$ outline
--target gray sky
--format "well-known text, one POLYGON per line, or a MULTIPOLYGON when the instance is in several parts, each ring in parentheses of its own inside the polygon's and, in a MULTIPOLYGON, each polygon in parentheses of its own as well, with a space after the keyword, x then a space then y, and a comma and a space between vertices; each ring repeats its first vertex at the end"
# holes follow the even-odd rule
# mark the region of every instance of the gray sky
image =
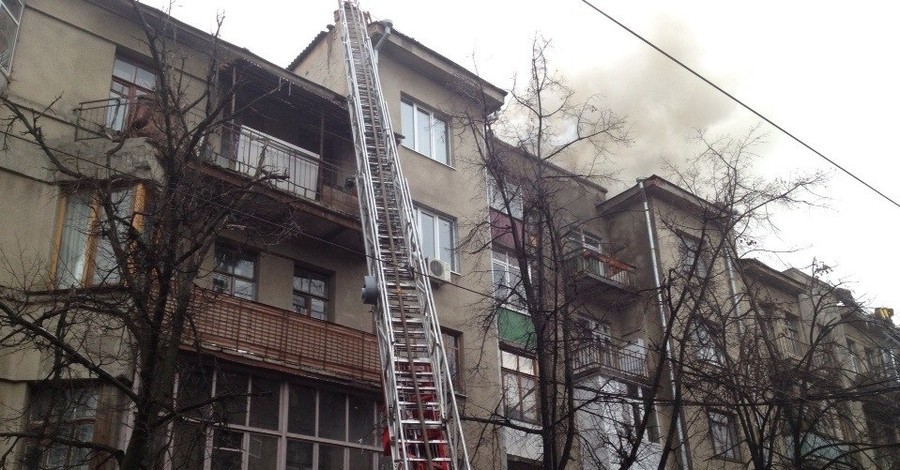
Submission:
MULTIPOLYGON (((657 0, 637 2, 597 0, 595 4, 899 202, 900 190, 894 182, 900 175, 900 156, 893 138, 900 128, 900 67, 898 59, 900 4, 869 0, 856 1, 851 7, 833 2, 760 0, 756 2, 672 1, 657 0)), ((466 67, 473 68, 498 87, 509 88, 516 73, 527 73, 531 40, 537 32, 553 40, 552 62, 580 94, 602 94, 612 108, 632 122, 635 146, 619 151, 614 163, 625 182, 662 170, 661 157, 676 161, 691 155, 698 149, 685 139, 701 128, 712 134, 740 136, 760 120, 641 43, 579 1, 497 0, 491 1, 417 2, 393 0, 360 0, 375 19, 393 19, 396 28, 466 67)), ((842 281, 869 305, 900 308, 899 255, 894 243, 900 229, 900 210, 842 174, 836 173, 819 193, 829 198, 827 209, 802 209, 776 215, 781 233, 766 240, 769 248, 793 252, 765 260, 777 268, 808 266, 814 257, 835 268, 831 281, 842 281)), ((225 11, 224 38, 284 67, 332 20, 337 1, 215 0, 176 0, 173 15, 201 29, 211 31, 217 11, 225 11)), ((822 160, 765 125, 766 143, 755 150, 762 156, 759 174, 770 178, 829 168, 822 160)), ((149 4, 160 7, 162 0, 145 0, 149 4)), ((624 188, 611 183, 611 194, 624 188)))

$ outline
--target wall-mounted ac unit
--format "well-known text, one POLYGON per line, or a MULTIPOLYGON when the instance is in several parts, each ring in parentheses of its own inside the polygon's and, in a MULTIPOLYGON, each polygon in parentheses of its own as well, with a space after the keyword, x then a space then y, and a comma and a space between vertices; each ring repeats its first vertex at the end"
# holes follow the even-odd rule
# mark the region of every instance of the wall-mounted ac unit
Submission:
POLYGON ((440 283, 449 282, 451 278, 451 265, 445 261, 435 258, 426 258, 428 274, 434 281, 438 281, 440 283))

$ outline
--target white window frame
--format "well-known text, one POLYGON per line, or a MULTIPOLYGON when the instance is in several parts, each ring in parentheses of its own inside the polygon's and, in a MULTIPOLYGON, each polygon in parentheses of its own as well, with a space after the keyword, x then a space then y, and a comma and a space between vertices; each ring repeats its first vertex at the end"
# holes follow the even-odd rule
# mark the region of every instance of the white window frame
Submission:
POLYGON ((501 347, 500 351, 501 361, 501 384, 503 396, 504 414, 507 418, 530 423, 537 423, 540 416, 540 409, 538 383, 538 365, 535 357, 501 347), (526 408, 526 399, 532 400, 534 405, 533 410, 526 408), (515 390, 510 390, 507 386, 507 380, 515 382, 515 390), (516 403, 510 403, 510 395, 514 391, 516 403), (527 379, 532 381, 531 387, 527 387, 527 379), (514 416, 510 416, 510 410, 515 410, 514 416))
POLYGON ((714 410, 708 410, 708 416, 710 435, 710 443, 713 451, 714 457, 719 458, 736 461, 740 458, 740 448, 737 433, 737 429, 734 415, 714 410))
POLYGON ((696 261, 696 269, 694 272, 695 277, 702 279, 708 277, 711 272, 711 263, 707 256, 706 247, 702 240, 691 235, 681 233, 677 234, 680 239, 681 247, 680 259, 679 262, 682 272, 688 274, 696 261))
POLYGON ((213 437, 217 431, 241 433, 240 448, 233 447, 221 448, 227 451, 240 452, 241 470, 252 470, 251 454, 253 447, 251 440, 255 436, 277 439, 275 470, 286 470, 287 447, 289 441, 298 441, 312 445, 312 468, 320 468, 323 448, 337 448, 343 452, 343 469, 352 470, 350 451, 361 451, 371 454, 371 470, 377 469, 383 460, 379 435, 380 423, 378 398, 364 394, 319 387, 313 384, 307 384, 259 375, 238 370, 221 370, 211 374, 207 387, 212 398, 222 394, 234 396, 243 392, 232 390, 218 391, 221 373, 233 373, 243 377, 242 384, 248 397, 234 398, 235 402, 243 401, 242 422, 221 423, 208 429, 204 446, 204 470, 212 469, 213 452, 216 448, 213 437), (253 394, 256 380, 275 382, 277 387, 270 397, 278 402, 278 424, 274 429, 252 426, 253 400, 260 397, 253 394), (313 430, 311 435, 289 431, 290 391, 292 386, 305 388, 313 392, 313 408, 309 411, 313 418, 313 430), (332 438, 320 436, 322 432, 322 396, 324 392, 343 396, 343 438, 332 438), (351 415, 354 396, 372 404, 372 440, 365 442, 351 440, 355 431, 351 415))
POLYGON ((433 248, 434 256, 429 257, 442 260, 450 264, 452 272, 459 272, 457 241, 458 237, 456 220, 453 218, 434 211, 429 210, 416 206, 415 211, 418 226, 419 242, 420 250, 425 256, 423 226, 423 215, 428 216, 432 218, 432 225, 431 229, 433 234, 434 244, 433 248), (448 223, 450 227, 450 259, 446 259, 443 255, 442 251, 442 246, 443 242, 440 227, 442 221, 448 223))
POLYGON ((725 361, 724 352, 716 342, 717 332, 713 330, 710 326, 701 322, 696 324, 695 328, 692 335, 697 348, 696 356, 699 360, 718 365, 724 365, 725 361))
POLYGON ((419 104, 415 101, 404 97, 401 101, 401 126, 404 136, 402 144, 406 147, 439 163, 452 167, 449 133, 450 128, 448 120, 439 116, 432 110, 419 104), (444 162, 438 157, 436 150, 439 145, 439 137, 435 131, 437 123, 442 123, 444 131, 444 162), (425 136, 420 135, 419 128, 420 113, 429 117, 428 130, 428 149, 424 148, 425 136), (407 128, 407 120, 403 118, 407 108, 412 112, 411 129, 407 128))
POLYGON ((6 77, 10 76, 18 38, 18 33, 21 27, 21 16, 25 8, 24 2, 17 0, 0 0, 0 4, 2 4, 2 13, 8 14, 15 25, 15 30, 8 40, 9 44, 8 57, 0 58, 0 70, 6 77), (18 15, 14 14, 13 10, 8 6, 13 3, 18 4, 18 15), (8 65, 4 65, 4 62, 8 62, 8 65))
POLYGON ((526 296, 522 282, 522 277, 518 262, 515 256, 509 254, 504 251, 496 250, 491 250, 491 270, 493 294, 496 300, 501 303, 503 308, 528 315, 527 309, 524 304, 526 296), (503 283, 498 285, 494 274, 498 271, 502 273, 503 283), (518 282, 514 283, 511 277, 512 273, 518 276, 518 282), (517 290, 518 294, 512 292, 517 290))

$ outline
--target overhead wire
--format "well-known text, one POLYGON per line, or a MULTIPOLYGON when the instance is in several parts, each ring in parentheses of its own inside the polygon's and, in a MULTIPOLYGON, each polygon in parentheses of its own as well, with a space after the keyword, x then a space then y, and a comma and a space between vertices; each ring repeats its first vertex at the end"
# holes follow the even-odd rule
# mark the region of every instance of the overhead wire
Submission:
POLYGON ((839 170, 900 209, 900 203, 890 197, 843 166, 816 149, 794 134, 767 117, 695 70, 670 54, 641 35, 596 6, 588 0, 580 0, 585 4, 617 25, 644 43, 727 97, 736 103, 807 149, 839 170))

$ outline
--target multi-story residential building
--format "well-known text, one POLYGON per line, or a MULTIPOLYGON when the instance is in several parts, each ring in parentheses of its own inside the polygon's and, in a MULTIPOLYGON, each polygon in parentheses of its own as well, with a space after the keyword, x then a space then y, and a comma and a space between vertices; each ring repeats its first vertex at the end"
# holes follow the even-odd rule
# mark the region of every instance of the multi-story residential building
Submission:
MULTIPOLYGON (((165 16, 157 10, 116 0, 0 0, 0 72, 4 78, 5 117, 21 111, 0 152, 0 241, 3 318, 0 322, 0 450, 9 468, 116 468, 138 429, 141 385, 149 379, 142 356, 167 347, 177 350, 177 373, 153 390, 161 401, 150 447, 161 452, 142 459, 161 468, 236 469, 385 468, 379 361, 372 317, 358 295, 366 267, 355 189, 356 173, 340 36, 334 27, 318 35, 286 69, 165 16), (190 295, 179 290, 176 274, 166 286, 136 277, 141 243, 166 249, 162 236, 172 236, 183 264, 152 259, 152 266, 187 267, 190 295), (141 295, 185 307, 184 324, 142 323, 141 295), (177 343, 139 344, 175 331, 177 343), (177 224, 165 219, 167 206, 184 218, 177 224), (164 325, 161 336, 145 325, 164 325), (74 315, 76 327, 60 330, 74 315)), ((498 111, 506 93, 386 23, 372 23, 370 33, 379 50, 379 69, 418 219, 421 250, 447 272, 433 277, 434 294, 465 425, 473 468, 540 469, 544 444, 538 431, 549 416, 538 392, 547 368, 571 370, 572 386, 551 379, 551 387, 572 390, 578 407, 565 409, 576 425, 570 468, 657 467, 664 457, 668 468, 737 468, 761 463, 753 459, 776 440, 778 466, 802 456, 805 468, 829 462, 864 468, 896 466, 897 416, 884 414, 897 380, 897 329, 863 313, 846 293, 794 270, 781 273, 754 260, 737 260, 721 208, 655 175, 612 197, 598 184, 499 143, 515 176, 501 182, 480 161, 479 143, 456 117, 498 111), (564 296, 547 311, 562 312, 571 345, 549 340, 563 328, 536 329, 533 299, 521 281, 552 271, 521 259, 539 234, 527 214, 537 166, 554 186, 553 207, 565 209, 547 245, 557 243, 564 296), (754 390, 796 413, 778 427, 749 426, 734 395, 751 390, 740 370, 752 363, 781 388, 754 390), (538 346, 566 351, 557 356, 542 354, 538 346)))

